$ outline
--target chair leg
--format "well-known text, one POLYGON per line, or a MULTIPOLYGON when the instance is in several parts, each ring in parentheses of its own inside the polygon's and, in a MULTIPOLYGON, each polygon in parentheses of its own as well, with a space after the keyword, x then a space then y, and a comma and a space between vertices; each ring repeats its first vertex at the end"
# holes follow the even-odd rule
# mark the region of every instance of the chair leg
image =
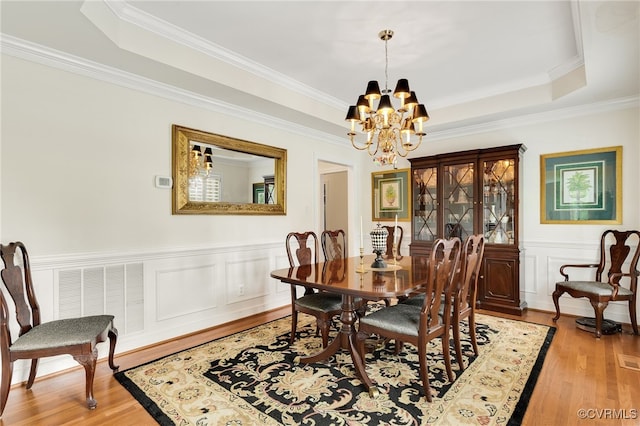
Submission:
POLYGON ((109 331, 108 334, 110 341, 110 346, 109 355, 108 359, 109 365, 113 372, 117 372, 119 370, 119 366, 114 364, 114 356, 115 350, 118 334, 117 328, 112 327, 109 331))
POLYGON ((420 376, 422 381, 425 394, 426 398, 428 402, 432 402, 432 398, 430 388, 428 375, 427 354, 426 342, 419 341, 418 344, 419 358, 420 372, 420 376))
POLYGON ((291 323, 291 327, 290 344, 293 344, 295 339, 296 332, 297 326, 297 318, 298 314, 296 310, 294 308, 292 311, 291 323))
POLYGON ((31 360, 30 372, 29 375, 26 386, 26 389, 31 389, 32 386, 34 382, 36 376, 38 363, 39 360, 36 358, 31 360))
POLYGON ((469 327, 469 331, 472 344, 475 355, 478 356, 479 352, 477 343, 476 332, 475 315, 474 310, 472 310, 468 318, 469 327))
POLYGON ((461 348, 460 329, 460 319, 454 316, 453 327, 453 335, 456 358, 460 371, 464 370, 465 367, 463 361, 461 348))
POLYGON ((86 400, 88 408, 91 410, 95 409, 97 405, 97 401, 94 399, 93 392, 93 383, 94 379, 97 356, 97 348, 94 348, 90 353, 74 356, 74 359, 83 366, 85 370, 86 386, 86 400))
POLYGON ((603 313, 608 304, 609 303, 603 302, 592 301, 591 303, 595 311, 596 324, 595 329, 595 337, 600 338, 602 333, 603 313))
POLYGON ((441 339, 442 341, 442 347, 445 364, 447 375, 450 382, 454 382, 454 376, 452 370, 451 364, 449 330, 450 326, 448 324, 445 328, 444 333, 441 339))
POLYGON ((634 300, 629 300, 629 308, 630 318, 633 330, 636 335, 640 334, 638 328, 636 313, 636 301, 634 300))
POLYGON ((12 374, 13 367, 13 363, 4 357, 2 359, 2 368, 0 388, 0 416, 1 416, 5 408, 8 399, 8 395, 10 390, 12 374))
POLYGON ((552 296, 556 311, 556 315, 551 319, 555 322, 559 319, 560 315, 559 299, 560 297, 564 292, 564 291, 556 289, 552 294, 552 296))
POLYGON ((331 321, 331 318, 327 321, 326 321, 322 319, 318 319, 317 321, 318 327, 319 330, 320 328, 320 332, 322 339, 322 347, 325 348, 328 346, 328 340, 331 321))

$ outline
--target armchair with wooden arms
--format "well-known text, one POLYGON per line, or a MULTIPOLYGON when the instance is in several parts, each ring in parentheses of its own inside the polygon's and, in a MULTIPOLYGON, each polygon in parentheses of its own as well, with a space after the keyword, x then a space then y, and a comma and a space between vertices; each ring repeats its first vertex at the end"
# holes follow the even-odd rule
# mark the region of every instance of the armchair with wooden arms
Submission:
POLYGON ((633 331, 637 336, 638 330, 636 315, 636 302, 638 286, 638 277, 640 273, 637 269, 640 255, 640 231, 635 230, 627 231, 607 230, 602 234, 600 244, 600 259, 598 264, 567 264, 560 267, 560 274, 566 279, 557 283, 552 296, 556 310, 555 321, 560 317, 559 299, 565 292, 575 298, 588 298, 595 312, 595 325, 591 327, 592 321, 578 321, 578 327, 585 330, 594 332, 596 338, 600 338, 603 333, 608 334, 617 331, 617 324, 602 318, 609 301, 628 301, 630 318, 633 331), (568 268, 588 268, 595 269, 595 280, 569 280, 568 268), (628 281, 628 288, 622 285, 622 281, 628 281))
POLYGON ((14 361, 22 359, 31 359, 31 366, 26 388, 30 389, 34 382, 39 358, 68 354, 84 367, 86 383, 86 401, 89 409, 94 409, 97 403, 93 395, 93 385, 97 356, 96 344, 109 338, 110 344, 108 361, 111 369, 115 372, 119 369, 114 363, 114 354, 117 337, 117 331, 113 324, 114 317, 110 315, 98 315, 76 318, 62 319, 41 323, 39 306, 34 291, 28 254, 24 245, 20 242, 13 242, 6 245, 0 244, 0 252, 4 265, 1 276, 9 295, 14 301, 16 317, 11 319, 16 321, 19 327, 18 339, 13 340, 10 331, 10 311, 4 295, 0 290, 0 353, 2 360, 2 373, 0 391, 0 416, 4 410, 10 389, 14 361))

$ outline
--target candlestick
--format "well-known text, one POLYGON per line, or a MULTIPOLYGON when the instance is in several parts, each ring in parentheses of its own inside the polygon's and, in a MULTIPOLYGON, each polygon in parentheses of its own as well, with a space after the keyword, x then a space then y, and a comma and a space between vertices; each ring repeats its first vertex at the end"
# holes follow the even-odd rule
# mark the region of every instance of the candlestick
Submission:
POLYGON ((356 269, 356 272, 362 274, 363 274, 366 272, 364 268, 364 249, 362 246, 359 251, 360 251, 360 263, 358 269, 356 269))
POLYGON ((397 243, 394 242, 393 246, 392 247, 392 251, 394 263, 394 266, 397 266, 397 243))
POLYGON ((393 242, 395 246, 396 245, 398 236, 398 231, 397 233, 398 227, 398 217, 396 213, 395 218, 394 236, 393 242))

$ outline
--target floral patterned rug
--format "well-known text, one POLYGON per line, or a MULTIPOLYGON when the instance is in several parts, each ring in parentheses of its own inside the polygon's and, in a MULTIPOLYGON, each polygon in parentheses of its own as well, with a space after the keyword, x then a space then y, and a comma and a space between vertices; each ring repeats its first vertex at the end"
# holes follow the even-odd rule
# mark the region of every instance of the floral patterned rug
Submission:
POLYGON ((324 363, 295 365, 295 356, 312 354, 321 350, 321 339, 315 336, 315 325, 311 317, 300 315, 298 327, 299 334, 294 345, 289 346, 290 316, 198 346, 116 374, 116 378, 161 425, 321 425, 451 425, 474 424, 487 425, 520 424, 556 328, 477 314, 477 334, 480 356, 474 356, 467 332, 467 322, 463 322, 463 352, 466 369, 460 373, 453 350, 451 356, 456 377, 453 383, 447 381, 439 338, 429 344, 429 360, 430 384, 433 389, 433 402, 428 403, 422 393, 416 348, 406 343, 399 355, 394 354, 393 343, 375 349, 366 359, 367 372, 379 389, 379 396, 372 398, 357 379, 348 353, 342 351, 324 363))

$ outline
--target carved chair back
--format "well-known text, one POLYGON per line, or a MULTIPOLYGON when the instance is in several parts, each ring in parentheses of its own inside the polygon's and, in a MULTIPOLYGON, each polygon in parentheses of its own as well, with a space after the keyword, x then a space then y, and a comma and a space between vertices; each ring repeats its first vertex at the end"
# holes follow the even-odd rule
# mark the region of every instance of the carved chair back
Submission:
POLYGON ((336 230, 324 230, 321 235, 321 244, 324 256, 327 261, 342 259, 346 259, 347 255, 347 246, 346 235, 343 229, 336 230))
MULTIPOLYGON (((393 245, 395 229, 395 226, 381 226, 387 229, 388 233, 386 243, 386 257, 391 258, 393 257, 393 245)), ((400 249, 402 241, 403 235, 403 228, 400 226, 398 226, 397 249, 397 256, 399 257, 401 256, 400 249)))

